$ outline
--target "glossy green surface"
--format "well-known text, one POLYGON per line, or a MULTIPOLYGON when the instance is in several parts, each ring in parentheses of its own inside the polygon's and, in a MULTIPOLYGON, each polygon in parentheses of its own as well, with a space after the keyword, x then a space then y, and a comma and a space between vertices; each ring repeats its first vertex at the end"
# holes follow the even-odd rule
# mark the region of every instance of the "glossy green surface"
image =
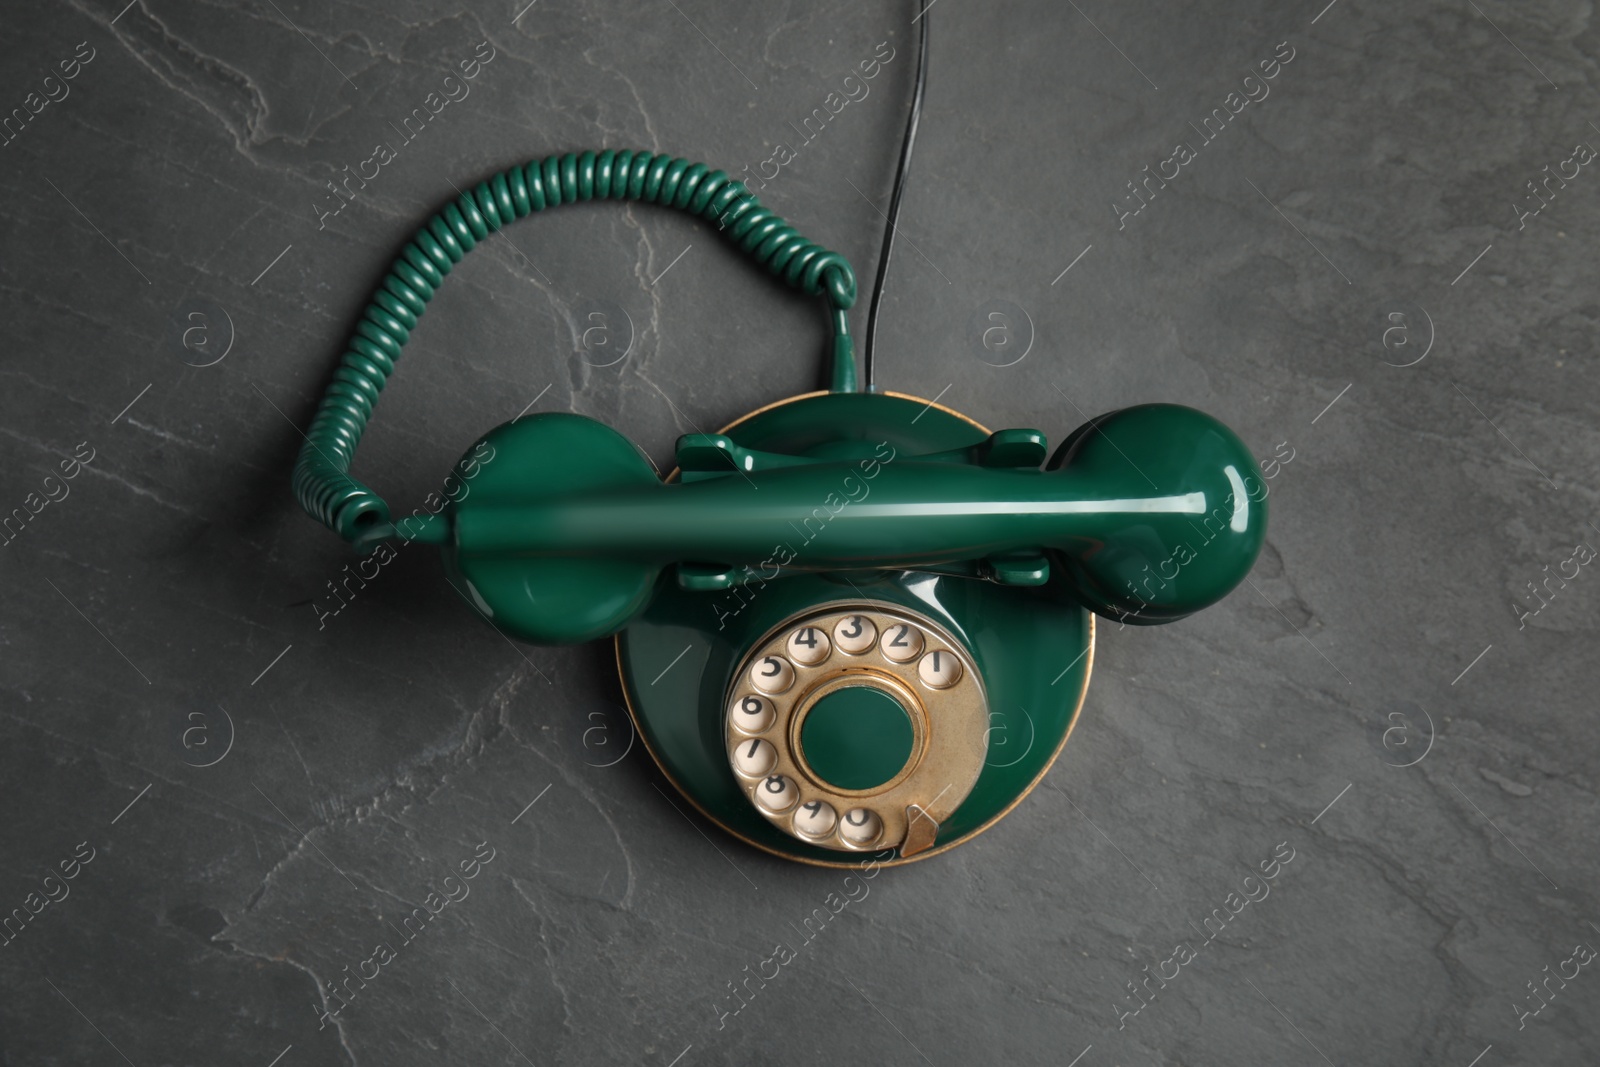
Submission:
MULTIPOLYGON (((1053 760, 1074 719, 1090 674, 1090 616, 1054 582, 1048 587, 1016 587, 937 574, 869 571, 840 575, 799 574, 719 592, 687 592, 664 574, 648 607, 618 638, 618 657, 626 693, 642 737, 665 773, 699 810, 750 844, 801 861, 845 867, 855 862, 850 855, 805 843, 779 831, 753 809, 728 766, 724 737, 724 696, 746 650, 782 622, 797 614, 832 603, 879 601, 924 614, 943 626, 970 652, 984 682, 991 710, 987 763, 967 800, 942 826, 933 851, 967 839, 1001 815, 1027 791, 1053 760)), ((970 423, 926 403, 879 394, 834 395, 802 399, 766 410, 728 433, 745 447, 846 460, 871 455, 880 440, 911 454, 978 447, 986 435, 970 423)))
POLYGON ((808 766, 825 782, 842 790, 870 790, 890 781, 906 764, 913 752, 914 734, 908 713, 896 698, 880 688, 855 684, 825 695, 811 708, 800 728, 800 751, 808 766))
POLYGON ((649 202, 703 218, 765 269, 801 291, 826 299, 832 328, 831 389, 851 393, 859 387, 847 312, 857 297, 855 273, 845 258, 808 240, 758 200, 742 183, 701 163, 650 152, 607 149, 534 159, 478 183, 420 227, 401 251, 361 317, 307 432, 292 475, 294 493, 304 509, 362 550, 390 537, 433 540, 442 528, 430 520, 409 532, 392 523, 388 503, 350 473, 354 452, 386 382, 426 307, 455 265, 477 245, 511 222, 551 207, 583 201, 611 199, 649 202))
MULTIPOLYGON (((645 607, 656 581, 656 568, 641 567, 634 560, 580 551, 534 555, 510 553, 464 554, 447 545, 443 553, 447 576, 458 591, 503 632, 537 643, 561 643, 609 636, 645 607)), ((594 433, 597 422, 578 415, 554 413, 500 426, 484 438, 493 458, 482 464, 454 511, 457 517, 482 501, 505 501, 540 497, 576 502, 609 490, 630 489, 657 493, 662 487, 651 465, 637 448, 616 432, 594 433), (543 456, 538 462, 530 459, 529 452, 543 456)))
POLYGON ((1094 611, 1131 624, 1162 623, 1184 617, 1225 597, 1249 573, 1265 539, 1268 485, 1258 477, 1254 459, 1240 440, 1216 419, 1188 407, 1149 403, 1101 416, 1072 434, 1047 466, 1075 473, 1087 484, 1138 492, 1140 485, 1173 494, 1197 494, 1205 500, 1198 512, 1181 509, 1163 515, 1108 511, 1098 517, 1100 542, 1086 551, 1055 551, 1050 556, 1071 577, 1075 595, 1094 611))
POLYGON ((452 534, 445 561, 458 588, 503 631, 540 643, 578 642, 615 633, 636 617, 655 588, 669 581, 700 590, 769 581, 783 573, 941 568, 1054 590, 1109 616, 1157 623, 1181 617, 1221 599, 1248 573, 1265 535, 1265 488, 1244 445, 1214 418, 1178 405, 1148 405, 1106 414, 1075 434, 1045 469, 1017 465, 1043 453, 1035 431, 1010 431, 948 447, 928 448, 891 430, 865 432, 884 406, 905 403, 884 395, 843 394, 776 409, 774 414, 831 403, 827 420, 847 437, 798 426, 781 450, 730 440, 720 449, 703 434, 685 440, 683 481, 662 485, 645 457, 619 433, 591 419, 564 413, 531 416, 496 428, 473 451, 490 448, 495 456, 448 512, 452 534))

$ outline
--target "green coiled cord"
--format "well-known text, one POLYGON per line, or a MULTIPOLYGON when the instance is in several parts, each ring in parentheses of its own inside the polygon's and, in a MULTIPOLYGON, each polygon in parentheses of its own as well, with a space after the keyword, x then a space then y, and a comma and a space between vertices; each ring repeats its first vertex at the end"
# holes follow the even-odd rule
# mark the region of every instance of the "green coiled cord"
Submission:
POLYGON ((293 490, 303 509, 346 539, 364 545, 396 534, 386 502, 349 472, 353 455, 380 394, 413 329, 447 274, 471 249, 505 224, 551 206, 594 199, 638 200, 675 208, 717 223, 732 242, 788 284, 829 302, 834 333, 832 391, 857 392, 856 366, 847 313, 857 298, 856 277, 847 259, 804 238, 782 218, 763 206, 742 183, 704 165, 661 154, 609 150, 540 158, 495 175, 459 197, 422 226, 403 249, 366 308, 310 426, 293 474, 293 490))

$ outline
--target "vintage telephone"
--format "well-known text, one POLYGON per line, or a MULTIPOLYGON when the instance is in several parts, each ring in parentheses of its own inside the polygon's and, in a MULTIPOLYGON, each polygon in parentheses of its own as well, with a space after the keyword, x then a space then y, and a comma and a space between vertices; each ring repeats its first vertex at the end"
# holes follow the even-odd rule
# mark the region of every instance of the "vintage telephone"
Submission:
MULTIPOLYGON (((487 621, 514 638, 554 645, 613 637, 633 724, 663 772, 702 813, 748 843, 796 861, 840 867, 891 849, 896 863, 932 855, 973 837, 1009 811, 1041 779, 1064 745, 1087 689, 1095 631, 1089 611, 1137 624, 1173 621, 1221 599, 1249 572, 1265 536, 1266 491, 1248 449, 1223 424, 1191 408, 1157 403, 1110 412, 1078 428, 1050 455, 1044 434, 1028 428, 993 431, 930 400, 860 389, 848 315, 858 292, 847 260, 808 241, 725 173, 660 154, 607 150, 533 160, 480 183, 430 220, 403 249, 363 315, 310 427, 292 479, 301 506, 363 552, 392 539, 440 544, 450 581, 487 621), (795 288, 825 300, 833 326, 831 389, 772 403, 713 434, 685 434, 676 445, 677 470, 662 479, 638 447, 603 423, 571 413, 530 414, 490 430, 457 466, 472 488, 439 511, 396 518, 378 495, 349 474, 353 453, 399 353, 443 279, 467 252, 505 224, 551 206, 594 199, 631 199, 677 208, 716 225, 733 244, 795 288)), ((879 273, 879 294, 918 107, 914 102, 879 273)))

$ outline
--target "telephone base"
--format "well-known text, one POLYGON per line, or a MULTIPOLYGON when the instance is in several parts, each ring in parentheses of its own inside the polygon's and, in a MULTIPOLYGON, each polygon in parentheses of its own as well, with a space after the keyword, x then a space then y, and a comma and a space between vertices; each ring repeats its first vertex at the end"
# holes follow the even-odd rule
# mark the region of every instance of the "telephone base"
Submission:
MULTIPOLYGON (((1010 811, 1038 784, 1061 751, 1081 709, 1093 663, 1094 617, 1050 585, 1011 584, 922 571, 780 574, 776 562, 769 574, 726 589, 687 588, 665 574, 647 611, 616 638, 616 653, 627 707, 646 748, 670 782, 708 819, 755 848, 817 866, 852 867, 870 857, 887 866, 928 858, 973 838, 1010 811), (962 730, 982 762, 958 787, 966 792, 954 810, 934 791, 881 813, 881 833, 856 840, 843 818, 873 809, 872 790, 831 789, 812 765, 783 747, 798 742, 808 670, 773 700, 796 724, 740 733, 730 722, 730 698, 765 691, 741 688, 752 652, 827 609, 830 625, 854 609, 883 620, 921 619, 930 638, 951 644, 974 672, 981 710, 943 704, 967 687, 941 682, 937 661, 919 689, 914 660, 900 683, 904 702, 931 738, 962 730), (762 767, 739 769, 729 745, 765 737, 777 746, 782 769, 800 794, 777 812, 756 803, 762 767), (808 839, 804 799, 829 795, 827 831, 808 839)), ((893 393, 856 394, 816 393, 765 406, 720 431, 738 447, 755 452, 859 462, 857 480, 794 537, 825 537, 830 510, 869 500, 874 465, 892 464, 895 457, 973 449, 991 436, 980 424, 932 402, 893 393)), ((816 684, 839 688, 838 670, 864 670, 864 662, 816 667, 816 684)), ((885 800, 899 799, 919 753, 881 794, 885 800)))

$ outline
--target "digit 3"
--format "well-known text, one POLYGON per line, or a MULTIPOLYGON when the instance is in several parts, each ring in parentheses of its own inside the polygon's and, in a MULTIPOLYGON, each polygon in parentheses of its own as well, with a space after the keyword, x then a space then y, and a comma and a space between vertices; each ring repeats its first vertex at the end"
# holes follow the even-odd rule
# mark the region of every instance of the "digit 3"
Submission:
POLYGON ((840 650, 850 655, 859 655, 867 652, 872 648, 878 637, 877 627, 868 617, 861 615, 847 615, 836 624, 833 633, 835 643, 840 650))

